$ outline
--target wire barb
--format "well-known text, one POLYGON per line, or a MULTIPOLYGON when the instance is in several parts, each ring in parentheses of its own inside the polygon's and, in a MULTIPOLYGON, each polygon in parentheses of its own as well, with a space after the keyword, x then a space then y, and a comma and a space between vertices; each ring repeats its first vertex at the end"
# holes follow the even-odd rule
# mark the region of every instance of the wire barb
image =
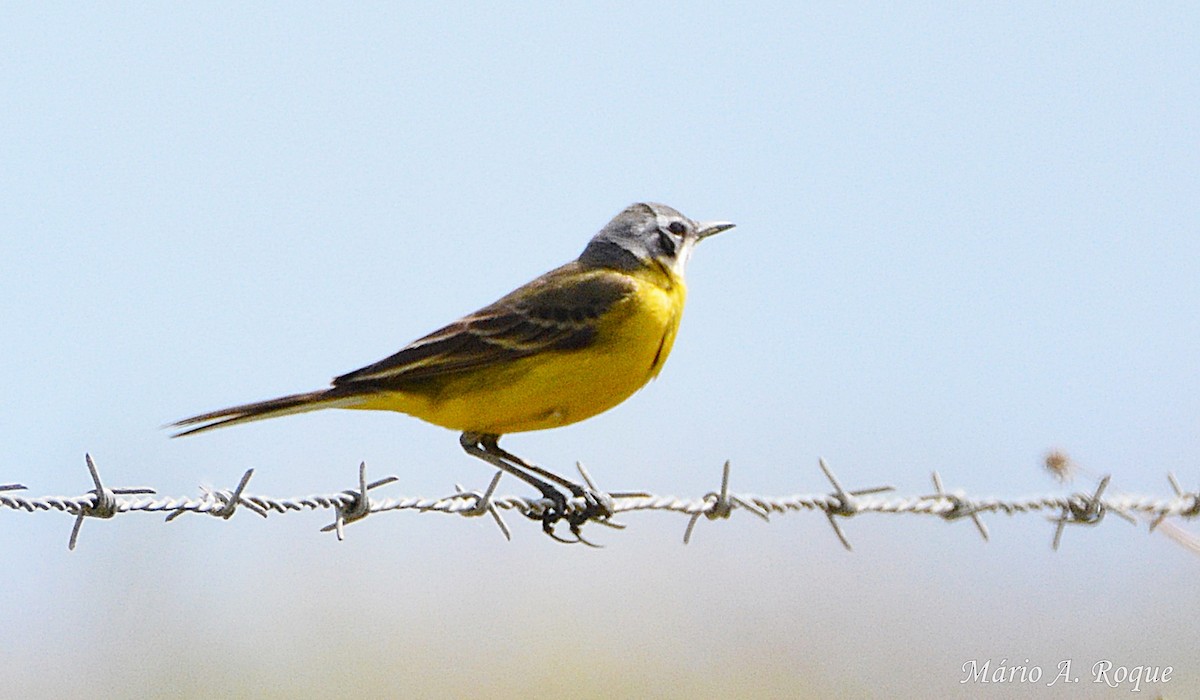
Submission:
MULTIPOLYGON (((1193 518, 1200 514, 1200 492, 1194 493, 1188 493, 1183 490, 1173 472, 1168 472, 1167 477, 1168 481, 1176 495, 1177 499, 1182 500, 1188 498, 1192 499, 1192 503, 1191 507, 1178 513, 1180 516, 1188 519, 1193 518)), ((1170 513, 1163 511, 1156 516, 1150 523, 1149 530, 1152 534, 1160 524, 1165 520, 1170 513)))
POLYGON ((844 490, 823 458, 819 458, 819 467, 835 489, 824 509, 829 523, 846 550, 852 552, 852 547, 836 520, 836 516, 850 517, 860 513, 859 507, 854 497, 892 491, 895 487, 889 486, 882 486, 852 491, 844 490))
MULTIPOLYGON (((587 497, 594 499, 599 508, 602 515, 591 519, 592 522, 617 530, 624 530, 627 526, 611 519, 614 512, 615 498, 636 498, 646 497, 650 495, 643 492, 608 492, 600 489, 590 473, 581 462, 577 461, 576 468, 590 492, 585 496, 583 508, 588 509, 587 497)), ((584 544, 592 544, 585 541, 584 544)))
POLYGON ((1067 524, 1073 524, 1094 526, 1100 523, 1108 511, 1111 510, 1136 526, 1136 520, 1121 508, 1107 504, 1102 500, 1102 496, 1110 481, 1112 475, 1105 475, 1099 482, 1093 494, 1078 493, 1069 498, 1063 505, 1061 515, 1057 518, 1052 518, 1056 523, 1055 535, 1051 547, 1057 552, 1063 532, 1067 524))
POLYGON ((703 497, 705 507, 692 514, 686 527, 683 540, 685 545, 689 543, 695 525, 702 516, 710 520, 728 519, 735 506, 749 511, 769 523, 769 515, 766 510, 752 501, 735 495, 731 495, 729 490, 731 467, 731 462, 727 459, 723 465, 720 492, 710 492, 703 497))
POLYGON ((984 541, 990 541, 989 533, 979 514, 978 508, 968 504, 964 495, 959 492, 951 493, 945 490, 939 473, 935 469, 932 473, 932 480, 936 493, 925 498, 945 500, 952 505, 951 510, 942 513, 941 517, 948 521, 953 521, 965 517, 971 518, 984 541))
MULTIPOLYGON (((1177 497, 1181 498, 1185 495, 1173 472, 1168 472, 1167 477, 1169 483, 1173 489, 1177 497)), ((1156 516, 1151 522, 1149 526, 1149 532, 1153 533, 1157 528, 1167 517, 1167 513, 1163 512, 1156 516)))
POLYGON ((461 484, 455 484, 456 492, 449 498, 474 498, 476 504, 474 508, 461 511, 461 514, 467 517, 478 517, 486 513, 491 515, 502 533, 506 540, 511 541, 511 532, 492 499, 504 472, 498 469, 485 492, 471 491, 466 491, 461 484))
POLYGON ((148 488, 132 488, 110 489, 104 487, 93 459, 90 454, 85 454, 85 461, 95 487, 90 493, 95 495, 90 504, 80 504, 77 510, 77 516, 73 526, 68 545, 70 552, 75 549, 81 527, 85 518, 92 517, 107 519, 114 517, 118 511, 118 502, 115 495, 131 495, 154 494, 155 490, 148 488))
POLYGON ((341 492, 350 498, 347 502, 335 506, 335 522, 322 528, 321 532, 335 531, 338 541, 344 541, 344 526, 364 518, 372 512, 368 492, 373 489, 399 480, 397 476, 389 476, 368 484, 366 480, 366 466, 364 461, 359 464, 359 491, 349 490, 341 492))

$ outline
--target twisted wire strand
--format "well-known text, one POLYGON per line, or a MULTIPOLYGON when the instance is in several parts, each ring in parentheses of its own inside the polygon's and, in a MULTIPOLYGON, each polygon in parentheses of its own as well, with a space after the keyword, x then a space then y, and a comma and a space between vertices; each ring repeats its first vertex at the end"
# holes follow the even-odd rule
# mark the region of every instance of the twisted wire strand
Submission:
MULTIPOLYGON (((1136 524, 1135 514, 1151 520, 1151 530, 1169 517, 1192 519, 1200 516, 1200 493, 1181 490, 1173 475, 1167 475, 1176 495, 1165 497, 1131 494, 1103 495, 1110 477, 1104 477, 1094 492, 1015 498, 971 498, 960 491, 946 492, 936 471, 933 475, 935 494, 916 496, 881 496, 892 487, 845 491, 823 459, 819 464, 834 489, 831 493, 801 494, 779 497, 729 492, 730 464, 725 462, 720 491, 690 498, 644 494, 606 494, 595 487, 590 475, 579 465, 585 481, 605 500, 611 515, 644 511, 667 511, 690 516, 684 539, 687 543, 699 518, 728 519, 734 510, 746 510, 761 518, 805 511, 822 511, 847 550, 851 547, 837 520, 865 513, 930 515, 949 520, 971 518, 986 541, 989 533, 978 515, 988 513, 1012 515, 1049 511, 1057 524, 1054 541, 1056 550, 1066 524, 1096 525, 1110 512, 1136 524)), ((240 506, 261 516, 331 509, 336 521, 322 530, 335 530, 341 540, 345 525, 372 514, 397 511, 436 512, 474 517, 490 513, 506 538, 511 534, 500 513, 507 510, 537 520, 553 503, 547 499, 495 495, 499 472, 485 491, 468 491, 458 486, 456 492, 444 497, 371 497, 368 492, 397 480, 391 477, 367 484, 365 463, 360 465, 358 488, 333 493, 281 498, 244 492, 254 470, 247 471, 236 489, 202 489, 199 496, 164 497, 147 488, 111 489, 104 486, 90 454, 86 462, 96 488, 80 496, 30 496, 18 493, 26 488, 20 484, 0 485, 0 509, 27 513, 60 511, 77 517, 69 546, 74 548, 83 519, 110 518, 131 512, 166 513, 168 521, 189 512, 229 519, 240 506)), ((588 505, 584 498, 568 499, 568 512, 582 512, 588 505)))

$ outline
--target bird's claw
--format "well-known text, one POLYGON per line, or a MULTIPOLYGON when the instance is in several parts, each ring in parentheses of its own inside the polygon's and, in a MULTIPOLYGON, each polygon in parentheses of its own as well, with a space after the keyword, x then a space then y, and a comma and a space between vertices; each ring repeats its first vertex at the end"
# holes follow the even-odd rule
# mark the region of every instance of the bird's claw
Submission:
POLYGON ((612 505, 612 497, 608 494, 578 487, 571 489, 573 497, 582 499, 584 503, 582 508, 570 510, 564 495, 557 491, 547 492, 542 495, 553 504, 538 514, 529 513, 529 518, 541 520, 543 532, 556 541, 567 544, 581 543, 598 549, 602 546, 591 542, 582 536, 581 529, 583 525, 592 520, 605 524, 613 514, 612 505), (558 535, 555 531, 555 525, 561 520, 566 520, 573 539, 568 539, 558 535))

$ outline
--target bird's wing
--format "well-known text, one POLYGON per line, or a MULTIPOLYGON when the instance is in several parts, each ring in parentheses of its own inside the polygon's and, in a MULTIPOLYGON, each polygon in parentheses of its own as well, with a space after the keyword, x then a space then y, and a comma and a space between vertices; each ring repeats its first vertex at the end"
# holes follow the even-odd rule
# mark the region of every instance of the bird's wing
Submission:
POLYGON ((496 302, 416 341, 386 359, 333 379, 334 388, 352 391, 358 389, 374 390, 403 389, 408 383, 465 371, 491 364, 500 364, 545 351, 567 351, 585 348, 594 341, 596 320, 635 292, 635 281, 610 270, 587 269, 576 263, 569 263, 517 289, 496 302))

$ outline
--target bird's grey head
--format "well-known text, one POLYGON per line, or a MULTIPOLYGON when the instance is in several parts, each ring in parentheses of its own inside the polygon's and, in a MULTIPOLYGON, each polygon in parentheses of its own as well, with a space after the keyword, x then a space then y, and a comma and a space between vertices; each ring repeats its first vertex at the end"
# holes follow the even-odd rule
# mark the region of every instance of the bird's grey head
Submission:
POLYGON ((696 243, 707 237, 731 228, 735 225, 726 221, 695 222, 671 207, 655 203, 636 203, 628 207, 609 222, 589 243, 579 259, 585 265, 623 270, 632 270, 658 263, 680 276, 684 274, 685 266, 696 243))

